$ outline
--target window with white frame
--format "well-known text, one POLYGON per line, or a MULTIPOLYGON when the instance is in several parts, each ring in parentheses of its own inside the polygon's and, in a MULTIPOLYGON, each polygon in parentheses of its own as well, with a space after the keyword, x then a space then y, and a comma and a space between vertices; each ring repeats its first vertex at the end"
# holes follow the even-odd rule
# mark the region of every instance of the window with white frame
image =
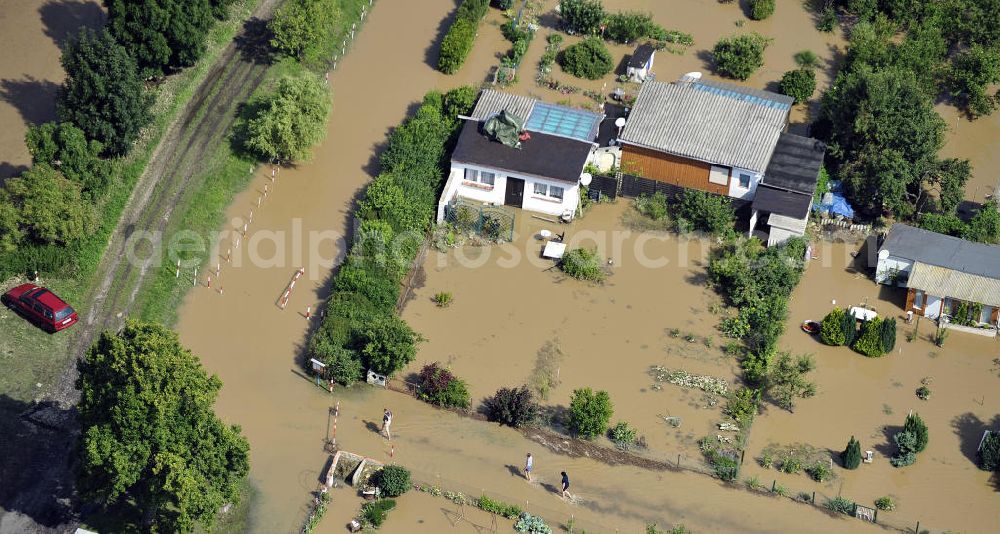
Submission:
POLYGON ((493 186, 495 185, 495 181, 496 173, 485 171, 480 171, 476 169, 466 168, 464 175, 464 180, 470 182, 480 183, 484 185, 493 186))
POLYGON ((534 185, 534 194, 548 197, 562 201, 564 197, 564 188, 562 187, 536 182, 534 185))
POLYGON ((478 179, 478 170, 470 168, 466 168, 464 178, 467 181, 476 182, 478 179))
POLYGON ((495 173, 485 171, 481 171, 479 178, 480 183, 491 186, 495 185, 495 173))

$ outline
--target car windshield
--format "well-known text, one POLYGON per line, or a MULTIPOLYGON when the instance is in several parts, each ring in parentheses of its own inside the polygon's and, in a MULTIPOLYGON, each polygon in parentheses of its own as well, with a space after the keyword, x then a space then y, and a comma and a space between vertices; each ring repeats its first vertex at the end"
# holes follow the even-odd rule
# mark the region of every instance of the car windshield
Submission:
POLYGON ((71 315, 74 311, 72 307, 67 306, 55 314, 55 320, 61 320, 71 315))

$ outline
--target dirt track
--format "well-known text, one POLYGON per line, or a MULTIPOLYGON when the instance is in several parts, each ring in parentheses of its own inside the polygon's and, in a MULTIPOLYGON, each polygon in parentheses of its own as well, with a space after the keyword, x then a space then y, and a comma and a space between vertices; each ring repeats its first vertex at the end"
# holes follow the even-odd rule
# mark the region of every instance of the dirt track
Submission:
POLYGON ((263 80, 268 64, 261 52, 266 38, 262 21, 267 19, 279 0, 263 0, 232 44, 225 49, 182 112, 169 127, 138 182, 113 234, 98 271, 104 275, 89 299, 91 304, 69 345, 69 364, 45 402, 34 405, 1 406, 0 439, 0 532, 65 532, 75 522, 77 511, 73 503, 71 449, 77 431, 73 408, 79 397, 74 385, 77 376, 76 361, 102 330, 119 328, 151 270, 149 263, 132 263, 124 260, 128 237, 137 231, 156 233, 164 231, 176 206, 187 191, 197 186, 203 164, 226 139, 226 134, 234 119, 236 109, 263 80))

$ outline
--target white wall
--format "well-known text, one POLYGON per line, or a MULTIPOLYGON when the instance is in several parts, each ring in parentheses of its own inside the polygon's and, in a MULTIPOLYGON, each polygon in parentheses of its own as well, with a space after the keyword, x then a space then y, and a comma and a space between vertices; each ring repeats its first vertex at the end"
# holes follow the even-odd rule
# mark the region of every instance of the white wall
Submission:
POLYGON ((925 299, 924 316, 931 319, 935 319, 939 317, 941 313, 943 301, 941 297, 925 294, 925 299))
MULTIPOLYGON (((453 162, 448 181, 442 193, 440 204, 445 204, 453 199, 455 195, 472 200, 503 205, 505 200, 506 182, 508 177, 521 179, 525 181, 522 209, 557 216, 568 210, 575 212, 579 203, 579 184, 555 180, 547 180, 485 167, 467 165, 453 162), (464 181, 465 168, 496 173, 495 184, 491 190, 464 181), (564 194, 561 202, 534 194, 534 183, 558 186, 564 188, 564 194)), ((443 221, 443 208, 439 207, 438 222, 443 221)))
POLYGON ((891 255, 885 259, 879 259, 876 271, 876 281, 879 283, 886 283, 891 273, 894 271, 898 272, 898 278, 901 285, 905 286, 905 282, 908 278, 913 265, 912 260, 891 255))
POLYGON ((768 241, 767 246, 774 246, 783 243, 789 239, 795 237, 800 237, 802 234, 778 227, 770 226, 768 234, 768 241))
POLYGON ((736 168, 732 168, 730 173, 729 188, 729 196, 742 199, 751 200, 753 199, 758 185, 762 177, 761 173, 754 172, 747 169, 736 168), (745 188, 740 186, 739 178, 741 173, 747 173, 751 175, 751 179, 749 187, 745 188))

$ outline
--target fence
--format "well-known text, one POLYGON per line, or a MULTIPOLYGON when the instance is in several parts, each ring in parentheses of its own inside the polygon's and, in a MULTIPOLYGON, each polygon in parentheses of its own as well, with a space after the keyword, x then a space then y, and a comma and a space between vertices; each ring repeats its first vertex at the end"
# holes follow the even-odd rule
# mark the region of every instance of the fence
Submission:
POLYGON ((445 220, 461 231, 473 233, 491 241, 512 241, 515 218, 514 213, 498 206, 477 204, 461 198, 456 198, 445 206, 445 220))

